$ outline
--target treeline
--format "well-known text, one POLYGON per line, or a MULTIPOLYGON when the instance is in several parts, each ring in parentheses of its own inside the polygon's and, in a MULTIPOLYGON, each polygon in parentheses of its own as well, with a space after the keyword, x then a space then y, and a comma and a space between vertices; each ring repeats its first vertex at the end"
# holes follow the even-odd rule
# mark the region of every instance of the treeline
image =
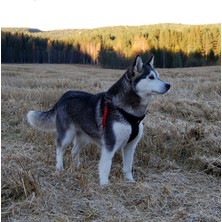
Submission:
POLYGON ((1 35, 2 59, 2 63, 70 63, 93 64, 99 64, 103 67, 112 68, 126 68, 137 53, 147 58, 147 53, 153 53, 155 56, 155 63, 156 67, 182 67, 211 65, 220 64, 221 52, 221 28, 220 24, 206 25, 187 25, 165 24, 159 25, 155 25, 131 27, 126 26, 114 27, 108 27, 95 29, 81 30, 59 30, 44 32, 37 29, 2 29, 1 35))
POLYGON ((79 46, 75 47, 71 44, 64 42, 56 40, 52 40, 44 38, 36 37, 26 34, 22 32, 17 32, 13 34, 10 32, 1 32, 1 49, 2 63, 89 63, 90 59, 88 55, 81 52, 79 46))

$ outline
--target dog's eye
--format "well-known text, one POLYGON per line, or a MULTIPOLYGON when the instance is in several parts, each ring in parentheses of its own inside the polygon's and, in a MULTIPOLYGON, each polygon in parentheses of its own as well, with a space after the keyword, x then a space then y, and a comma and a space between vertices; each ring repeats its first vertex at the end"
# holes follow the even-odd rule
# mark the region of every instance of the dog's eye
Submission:
POLYGON ((148 79, 154 80, 154 76, 152 75, 148 77, 150 78, 148 79))

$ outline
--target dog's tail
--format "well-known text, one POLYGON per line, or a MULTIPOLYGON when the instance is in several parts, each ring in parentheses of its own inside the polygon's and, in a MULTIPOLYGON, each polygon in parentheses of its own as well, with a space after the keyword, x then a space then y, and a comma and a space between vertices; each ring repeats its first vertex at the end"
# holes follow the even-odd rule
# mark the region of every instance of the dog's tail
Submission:
POLYGON ((57 130, 56 129, 56 111, 54 108, 46 112, 34 111, 29 111, 27 114, 27 119, 30 124, 31 125, 35 128, 44 131, 48 131, 48 132, 57 130))

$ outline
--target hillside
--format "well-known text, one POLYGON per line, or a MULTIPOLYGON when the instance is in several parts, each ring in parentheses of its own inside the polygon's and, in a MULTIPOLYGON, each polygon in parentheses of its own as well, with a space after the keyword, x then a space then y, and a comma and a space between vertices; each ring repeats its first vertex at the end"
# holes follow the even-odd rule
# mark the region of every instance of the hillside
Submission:
POLYGON ((108 68, 123 68, 130 64, 132 58, 137 54, 146 55, 152 53, 158 58, 155 62, 156 67, 184 67, 220 64, 221 50, 221 24, 202 25, 160 24, 156 25, 138 26, 127 26, 107 27, 94 29, 72 30, 56 30, 43 32, 37 29, 24 28, 20 29, 16 28, 6 28, 2 29, 2 62, 7 63, 65 63, 98 64, 108 68))

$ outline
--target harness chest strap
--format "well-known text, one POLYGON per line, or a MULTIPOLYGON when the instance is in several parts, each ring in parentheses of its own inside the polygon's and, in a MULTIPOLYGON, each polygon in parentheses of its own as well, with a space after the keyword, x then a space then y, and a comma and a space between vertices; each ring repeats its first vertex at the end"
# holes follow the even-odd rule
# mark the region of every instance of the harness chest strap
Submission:
POLYGON ((120 112, 127 121, 128 122, 130 123, 132 130, 129 138, 128 143, 132 141, 134 139, 135 139, 138 134, 139 130, 139 126, 140 122, 144 119, 145 115, 144 115, 140 117, 135 116, 129 113, 124 110, 119 108, 119 110, 120 112))
MULTIPOLYGON (((127 112, 120 108, 118 108, 119 112, 122 114, 125 119, 131 126, 132 130, 129 138, 128 143, 132 141, 138 134, 139 130, 139 126, 140 122, 144 119, 145 115, 144 115, 140 117, 135 116, 127 112)), ((107 119, 108 113, 108 104, 106 104, 104 108, 102 123, 104 129, 106 126, 107 119)))

